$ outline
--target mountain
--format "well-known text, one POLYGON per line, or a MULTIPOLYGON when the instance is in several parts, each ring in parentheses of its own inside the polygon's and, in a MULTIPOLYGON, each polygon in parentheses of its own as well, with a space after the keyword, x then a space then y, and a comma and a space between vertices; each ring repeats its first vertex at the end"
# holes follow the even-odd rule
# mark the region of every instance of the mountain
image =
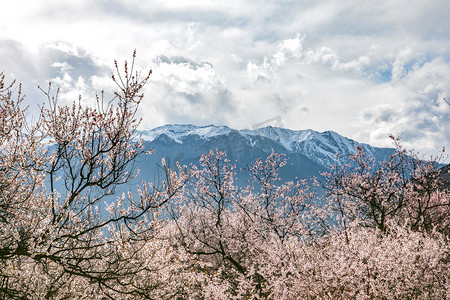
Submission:
MULTIPOLYGON (((224 126, 165 125, 148 131, 141 132, 145 148, 155 150, 153 154, 141 157, 137 162, 136 166, 141 170, 137 180, 145 179, 155 182, 160 181, 161 170, 159 166, 163 157, 173 165, 178 161, 183 165, 198 164, 200 157, 211 149, 218 149, 227 153, 227 157, 239 168, 244 168, 257 158, 265 159, 272 151, 285 154, 288 159, 288 164, 280 170, 280 176, 285 180, 291 180, 297 178, 310 178, 314 176, 319 176, 321 172, 328 170, 331 164, 342 164, 346 157, 356 153, 356 145, 361 146, 371 156, 378 160, 388 159, 395 149, 390 148, 379 148, 357 142, 331 131, 319 132, 310 129, 297 131, 270 126, 253 130, 237 130, 224 126)), ((239 183, 244 184, 249 179, 243 176, 237 178, 239 183)))
POLYGON ((448 164, 440 169, 440 178, 443 184, 443 186, 441 186, 445 189, 450 190, 450 164, 448 164))

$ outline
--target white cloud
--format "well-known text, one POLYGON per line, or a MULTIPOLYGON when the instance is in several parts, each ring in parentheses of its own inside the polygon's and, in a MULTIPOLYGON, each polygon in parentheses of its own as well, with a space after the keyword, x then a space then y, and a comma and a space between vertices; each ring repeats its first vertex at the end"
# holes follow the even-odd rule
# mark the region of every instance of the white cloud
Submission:
MULTIPOLYGON (((426 152, 431 153, 445 146, 448 147, 449 135, 449 125, 450 107, 443 99, 448 98, 450 87, 450 73, 446 70, 450 67, 450 63, 438 58, 422 64, 414 64, 407 72, 403 67, 401 72, 402 76, 396 77, 395 84, 397 90, 403 89, 405 91, 400 103, 394 104, 385 104, 372 108, 365 112, 370 125, 374 130, 371 134, 370 142, 375 143, 381 143, 380 136, 377 132, 389 132, 398 135, 403 135, 405 143, 410 147, 414 147, 426 152)), ((403 52, 399 56, 400 61, 404 56, 403 52)))
MULTIPOLYGON (((160 56, 155 59, 155 65, 151 82, 147 88, 146 92, 153 101, 143 101, 143 111, 153 111, 158 117, 159 122, 162 118, 165 122, 178 123, 188 122, 193 123, 225 123, 229 115, 234 109, 231 103, 231 93, 227 89, 223 79, 216 71, 212 64, 205 62, 197 62, 181 56, 173 57, 160 56)), ((156 126, 155 119, 149 118, 147 121, 144 117, 143 124, 150 127, 156 126)))
POLYGON ((284 66, 288 62, 293 61, 297 61, 301 58, 302 54, 302 44, 303 38, 298 33, 295 38, 284 40, 279 44, 277 45, 275 53, 269 57, 265 56, 263 62, 259 65, 254 63, 250 61, 247 65, 246 72, 251 82, 266 81, 271 82, 276 78, 279 68, 284 66))
POLYGON ((134 48, 138 50, 137 66, 142 69, 153 67, 154 73, 146 90, 147 99, 143 103, 144 126, 151 127, 168 122, 217 123, 243 128, 279 115, 287 127, 298 129, 334 130, 353 138, 378 145, 387 145, 387 133, 403 133, 405 143, 420 150, 432 151, 442 145, 450 149, 449 108, 441 99, 448 96, 450 77, 450 19, 446 14, 450 7, 447 0, 438 0, 431 2, 417 0, 373 1, 346 0, 340 1, 278 0, 202 1, 73 0, 61 2, 38 1, 23 3, 11 2, 3 6, 4 15, 0 21, 0 65, 24 84, 29 99, 41 97, 35 86, 51 79, 63 87, 67 99, 86 92, 86 102, 95 90, 114 88, 109 80, 113 60, 129 58, 134 48))
POLYGON ((45 46, 48 48, 58 50, 67 54, 79 57, 80 55, 78 52, 78 48, 73 45, 71 45, 67 43, 62 42, 59 42, 55 43, 50 43, 45 46))

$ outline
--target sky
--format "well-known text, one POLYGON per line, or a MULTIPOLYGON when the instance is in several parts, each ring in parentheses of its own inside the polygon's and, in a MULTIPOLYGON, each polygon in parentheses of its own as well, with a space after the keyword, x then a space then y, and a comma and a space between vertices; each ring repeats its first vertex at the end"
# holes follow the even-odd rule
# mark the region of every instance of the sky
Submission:
POLYGON ((130 60, 135 48, 137 52, 136 68, 144 71, 152 69, 153 73, 145 88, 145 97, 140 107, 141 125, 144 130, 170 123, 202 125, 226 125, 235 129, 254 128, 267 125, 274 125, 295 130, 310 129, 321 131, 331 130, 358 141, 381 147, 392 146, 389 134, 402 137, 403 144, 424 154, 437 154, 444 146, 450 150, 450 104, 443 99, 450 99, 450 2, 446 0, 386 0, 374 1, 352 0, 227 0, 181 0, 175 1, 103 0, 31 1, 17 0, 2 4, 2 15, 0 19, 0 68, 8 77, 22 83, 31 116, 46 99, 37 86, 46 86, 49 81, 61 88, 61 102, 70 103, 81 95, 84 104, 91 105, 96 91, 115 89, 110 79, 115 61, 130 60))

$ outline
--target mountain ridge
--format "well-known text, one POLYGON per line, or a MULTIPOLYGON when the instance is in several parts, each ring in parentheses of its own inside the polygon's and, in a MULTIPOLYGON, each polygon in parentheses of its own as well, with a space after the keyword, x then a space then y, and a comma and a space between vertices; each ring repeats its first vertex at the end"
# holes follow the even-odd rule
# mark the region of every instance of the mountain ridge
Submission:
MULTIPOLYGON (((152 144, 158 148, 157 142, 159 137, 163 135, 180 145, 193 142, 205 145, 211 142, 211 147, 216 140, 221 140, 218 146, 227 152, 236 152, 243 142, 249 147, 264 149, 267 153, 269 145, 276 152, 280 151, 286 154, 301 154, 323 167, 327 169, 332 164, 342 164, 341 160, 357 152, 356 146, 362 147, 367 154, 378 160, 387 158, 394 152, 394 148, 384 148, 376 147, 347 138, 333 131, 318 132, 311 129, 301 130, 294 130, 271 126, 255 129, 245 129, 239 130, 233 129, 227 126, 218 126, 212 125, 202 126, 174 124, 168 124, 150 130, 141 132, 141 136, 147 144, 152 144), (235 144, 240 140, 240 145, 235 144), (237 138, 239 135, 241 139, 237 138)), ((170 142, 166 140, 165 143, 170 142)))

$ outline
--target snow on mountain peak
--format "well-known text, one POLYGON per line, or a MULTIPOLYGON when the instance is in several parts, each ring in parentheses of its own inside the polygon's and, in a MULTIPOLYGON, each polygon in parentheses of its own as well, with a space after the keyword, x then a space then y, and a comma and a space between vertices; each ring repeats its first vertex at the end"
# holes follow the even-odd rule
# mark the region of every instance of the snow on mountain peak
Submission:
POLYGON ((245 136, 262 136, 279 143, 286 149, 290 151, 293 151, 292 145, 298 137, 298 131, 294 131, 277 127, 268 126, 268 127, 261 128, 253 130, 243 130, 239 131, 245 136))
POLYGON ((181 144, 183 143, 183 138, 190 135, 196 135, 203 139, 209 139, 215 136, 221 135, 225 135, 234 130, 226 126, 216 126, 212 125, 202 126, 197 126, 189 124, 185 125, 175 124, 169 124, 147 131, 141 131, 142 138, 147 141, 152 141, 161 135, 164 134, 178 143, 181 144))
POLYGON ((147 141, 152 141, 164 134, 173 140, 177 143, 182 144, 185 137, 194 135, 201 139, 206 140, 216 137, 225 136, 233 132, 237 133, 249 140, 249 144, 255 148, 255 137, 264 137, 277 143, 290 152, 299 153, 324 166, 336 163, 340 164, 339 158, 335 155, 337 154, 341 157, 345 157, 356 153, 356 145, 362 146, 367 153, 373 157, 376 153, 377 149, 369 145, 360 143, 342 136, 337 133, 332 131, 318 132, 311 129, 303 130, 293 130, 270 126, 262 128, 254 129, 235 130, 225 126, 219 126, 209 125, 205 126, 183 125, 179 125, 175 124, 158 127, 152 130, 142 132, 142 138, 147 141))

